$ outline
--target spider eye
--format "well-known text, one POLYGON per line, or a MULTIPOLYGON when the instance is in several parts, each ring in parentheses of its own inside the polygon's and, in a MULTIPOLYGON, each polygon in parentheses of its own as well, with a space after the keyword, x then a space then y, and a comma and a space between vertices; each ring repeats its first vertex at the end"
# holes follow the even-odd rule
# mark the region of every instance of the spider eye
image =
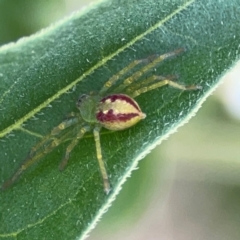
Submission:
POLYGON ((77 107, 80 107, 81 103, 89 96, 85 94, 84 94, 80 96, 76 103, 77 107))

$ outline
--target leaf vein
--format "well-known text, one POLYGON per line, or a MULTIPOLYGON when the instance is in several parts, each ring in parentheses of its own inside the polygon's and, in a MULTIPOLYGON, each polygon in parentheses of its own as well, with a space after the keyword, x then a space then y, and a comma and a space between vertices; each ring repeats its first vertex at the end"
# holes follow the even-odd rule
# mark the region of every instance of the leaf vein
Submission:
POLYGON ((20 128, 22 124, 44 108, 46 107, 52 102, 68 91, 81 81, 86 77, 91 74, 97 69, 104 65, 107 62, 126 49, 130 47, 135 43, 143 38, 161 26, 169 20, 174 16, 178 14, 185 9, 194 2, 197 0, 189 0, 191 1, 186 1, 185 3, 163 19, 162 19, 142 33, 123 46, 113 53, 109 55, 100 61, 94 66, 85 72, 85 73, 70 84, 65 87, 49 98, 37 107, 8 127, 4 129, 0 132, 0 138, 3 137, 9 133, 17 128, 20 128))

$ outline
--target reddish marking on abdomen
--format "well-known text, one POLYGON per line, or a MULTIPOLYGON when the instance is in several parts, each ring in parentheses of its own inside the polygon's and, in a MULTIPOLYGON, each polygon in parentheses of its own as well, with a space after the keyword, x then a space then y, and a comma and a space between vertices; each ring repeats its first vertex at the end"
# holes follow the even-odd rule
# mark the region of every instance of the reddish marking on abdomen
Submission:
POLYGON ((120 114, 114 114, 113 110, 111 109, 105 114, 101 111, 97 113, 96 117, 98 121, 103 123, 106 122, 126 122, 139 115, 138 113, 134 113, 120 114))
POLYGON ((103 104, 106 100, 110 99, 112 101, 110 102, 115 102, 117 100, 122 100, 128 103, 133 106, 139 111, 141 111, 138 105, 129 97, 123 94, 113 94, 115 95, 110 95, 103 98, 101 101, 103 104))

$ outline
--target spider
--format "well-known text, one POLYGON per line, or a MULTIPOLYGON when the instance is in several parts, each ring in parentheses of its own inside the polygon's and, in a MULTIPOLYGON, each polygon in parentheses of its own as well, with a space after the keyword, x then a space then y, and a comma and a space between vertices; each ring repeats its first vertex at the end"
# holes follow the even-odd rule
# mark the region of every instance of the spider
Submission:
POLYGON ((57 126, 37 144, 31 149, 27 157, 10 179, 4 182, 1 189, 3 190, 11 186, 25 170, 43 156, 51 151, 66 139, 68 135, 67 129, 72 125, 77 133, 70 143, 67 147, 62 161, 60 162, 59 169, 63 170, 67 164, 72 151, 86 132, 93 131, 96 148, 96 153, 99 166, 103 181, 103 187, 106 194, 110 192, 111 188, 108 176, 102 156, 100 140, 100 131, 102 127, 114 131, 123 130, 131 127, 147 116, 142 111, 134 98, 144 93, 163 86, 168 85, 181 90, 191 90, 202 89, 197 85, 186 86, 175 82, 163 76, 153 75, 141 81, 137 81, 142 76, 150 70, 154 68, 157 64, 166 59, 175 56, 185 50, 178 49, 161 55, 154 55, 145 59, 136 60, 132 62, 127 66, 111 77, 103 86, 98 94, 84 94, 80 96, 76 103, 76 105, 79 111, 76 113, 72 113, 62 122, 57 126), (108 93, 111 87, 114 87, 115 83, 122 77, 141 64, 145 65, 134 72, 128 77, 124 79, 122 84, 114 88, 113 93, 108 93))

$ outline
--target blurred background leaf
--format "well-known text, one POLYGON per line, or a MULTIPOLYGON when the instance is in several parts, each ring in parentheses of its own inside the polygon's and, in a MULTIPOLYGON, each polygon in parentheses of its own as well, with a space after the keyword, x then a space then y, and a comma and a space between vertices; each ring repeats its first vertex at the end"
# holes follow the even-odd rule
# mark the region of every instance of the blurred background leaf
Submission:
POLYGON ((23 36, 27 36, 41 29, 42 28, 47 27, 50 23, 55 21, 61 18, 65 12, 65 0, 53 0, 49 1, 43 0, 34 1, 28 0, 0 0, 0 19, 1 17, 0 26, 0 45, 12 41, 16 40, 23 36))

